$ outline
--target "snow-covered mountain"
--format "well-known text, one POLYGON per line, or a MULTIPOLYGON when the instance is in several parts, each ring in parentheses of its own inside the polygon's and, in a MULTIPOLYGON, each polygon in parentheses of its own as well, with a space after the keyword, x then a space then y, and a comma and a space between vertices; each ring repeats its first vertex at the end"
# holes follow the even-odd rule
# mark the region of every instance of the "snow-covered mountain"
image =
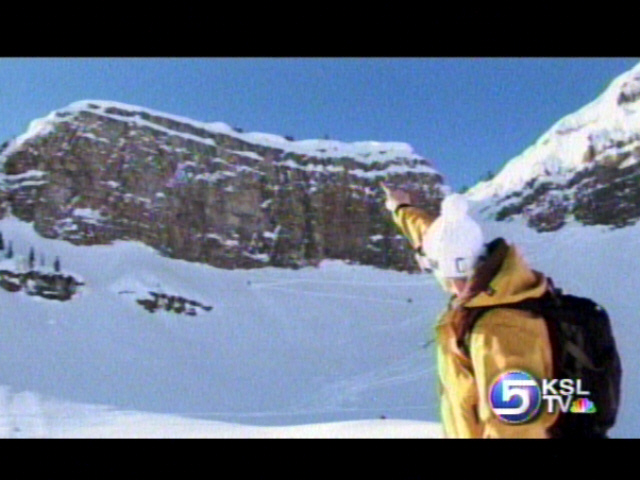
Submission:
POLYGON ((4 145, 0 158, 3 173, 0 184, 0 215, 10 210, 20 219, 33 222, 38 233, 49 238, 62 238, 77 244, 107 244, 116 240, 139 240, 172 257, 228 268, 248 268, 270 266, 300 267, 329 258, 346 259, 368 265, 408 269, 413 265, 411 253, 390 223, 384 219, 383 194, 378 185, 381 180, 413 190, 418 201, 435 211, 444 192, 443 180, 428 160, 416 154, 408 144, 396 142, 343 142, 328 139, 299 141, 267 133, 246 133, 220 122, 205 123, 140 107, 107 101, 80 101, 33 121, 25 133, 4 145))
POLYGON ((597 99, 577 111, 561 119, 524 152, 508 162, 502 170, 489 181, 481 182, 467 192, 469 198, 480 203, 479 211, 489 218, 504 220, 523 217, 531 227, 539 231, 550 231, 559 229, 569 221, 576 221, 583 224, 621 227, 636 223, 640 217, 640 63, 632 69, 616 78, 597 99))

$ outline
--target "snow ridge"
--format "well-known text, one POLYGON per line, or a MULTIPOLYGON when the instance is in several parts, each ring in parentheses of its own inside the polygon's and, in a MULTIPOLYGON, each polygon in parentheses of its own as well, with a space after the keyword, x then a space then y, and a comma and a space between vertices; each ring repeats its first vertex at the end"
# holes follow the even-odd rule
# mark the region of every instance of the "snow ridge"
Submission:
POLYGON ((564 117, 556 123, 531 146, 518 156, 509 161, 502 170, 492 180, 480 182, 466 193, 471 200, 478 201, 505 196, 512 192, 520 190, 532 179, 542 177, 554 183, 561 183, 577 172, 589 166, 590 159, 588 153, 592 149, 596 152, 627 142, 631 139, 640 138, 640 62, 637 66, 614 79, 600 96, 577 111, 564 117))
POLYGON ((154 117, 164 119, 202 131, 212 135, 221 134, 231 136, 248 143, 282 150, 287 153, 293 153, 318 158, 331 158, 350 157, 364 164, 369 164, 403 158, 409 160, 427 160, 414 152, 413 147, 406 143, 398 142, 359 141, 350 143, 326 139, 313 139, 294 141, 278 135, 259 132, 242 132, 223 122, 213 122, 207 123, 146 108, 113 101, 99 100, 83 100, 75 102, 44 117, 31 122, 26 132, 15 139, 5 150, 2 155, 4 157, 18 149, 27 140, 46 135, 52 131, 56 123, 68 120, 70 116, 83 112, 91 112, 140 125, 209 144, 216 144, 213 140, 168 128, 144 118, 154 117))

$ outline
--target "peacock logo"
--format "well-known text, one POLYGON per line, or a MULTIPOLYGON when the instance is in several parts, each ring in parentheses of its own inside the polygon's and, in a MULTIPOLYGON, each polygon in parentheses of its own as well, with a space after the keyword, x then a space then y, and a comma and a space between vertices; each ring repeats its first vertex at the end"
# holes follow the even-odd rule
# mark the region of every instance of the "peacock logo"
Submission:
POLYGON ((593 402, 586 398, 580 398, 575 400, 572 404, 570 411, 572 413, 597 413, 597 408, 593 402))

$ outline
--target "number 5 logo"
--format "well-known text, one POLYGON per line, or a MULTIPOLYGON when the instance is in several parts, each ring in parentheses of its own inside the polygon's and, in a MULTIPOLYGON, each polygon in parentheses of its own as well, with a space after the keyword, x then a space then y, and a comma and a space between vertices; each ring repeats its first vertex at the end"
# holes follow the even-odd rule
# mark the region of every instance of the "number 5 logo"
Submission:
POLYGON ((502 420, 509 423, 523 423, 532 419, 538 413, 541 403, 541 392, 538 383, 532 375, 522 371, 509 371, 498 377, 493 383, 490 389, 489 396, 489 402, 494 413, 502 420))

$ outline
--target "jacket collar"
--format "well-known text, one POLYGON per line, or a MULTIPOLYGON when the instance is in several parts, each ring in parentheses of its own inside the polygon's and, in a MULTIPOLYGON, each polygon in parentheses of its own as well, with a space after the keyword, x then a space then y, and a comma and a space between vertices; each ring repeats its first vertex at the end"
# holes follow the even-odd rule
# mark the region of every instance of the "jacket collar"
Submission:
POLYGON ((465 307, 476 307, 515 303, 527 298, 539 297, 543 294, 547 287, 546 277, 539 272, 530 269, 524 259, 516 248, 510 245, 502 238, 498 238, 487 244, 487 254, 482 260, 461 296, 453 301, 452 306, 456 308, 465 307))

